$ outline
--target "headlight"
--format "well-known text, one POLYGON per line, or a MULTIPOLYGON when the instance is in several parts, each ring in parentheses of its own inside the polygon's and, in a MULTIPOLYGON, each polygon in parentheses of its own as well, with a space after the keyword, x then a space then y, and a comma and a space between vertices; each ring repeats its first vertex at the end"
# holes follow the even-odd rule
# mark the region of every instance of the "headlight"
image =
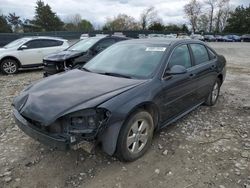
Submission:
POLYGON ((65 117, 66 119, 69 134, 70 133, 91 133, 99 129, 102 124, 104 124, 104 121, 106 121, 110 115, 110 112, 104 109, 96 109, 98 110, 92 109, 86 109, 88 110, 84 110, 76 112, 69 114, 65 117))

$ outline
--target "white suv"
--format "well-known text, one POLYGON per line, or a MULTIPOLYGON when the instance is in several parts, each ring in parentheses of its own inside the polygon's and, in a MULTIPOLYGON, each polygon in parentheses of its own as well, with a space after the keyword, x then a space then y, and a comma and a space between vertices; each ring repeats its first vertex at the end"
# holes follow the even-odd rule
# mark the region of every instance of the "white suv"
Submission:
POLYGON ((49 55, 63 50, 69 47, 68 41, 63 39, 52 37, 25 37, 16 40, 8 44, 2 48, 0 48, 0 70, 5 74, 12 74, 17 73, 19 68, 30 68, 35 67, 42 66, 42 61, 44 57, 49 55))

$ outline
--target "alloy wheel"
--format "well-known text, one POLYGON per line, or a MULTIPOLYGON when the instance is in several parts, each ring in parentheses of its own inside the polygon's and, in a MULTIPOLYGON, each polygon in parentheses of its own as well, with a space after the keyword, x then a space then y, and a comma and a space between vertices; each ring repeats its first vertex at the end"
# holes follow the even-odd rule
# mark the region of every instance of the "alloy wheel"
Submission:
POLYGON ((129 152, 134 154, 138 153, 143 150, 143 149, 146 145, 148 141, 149 133, 148 135, 149 130, 149 126, 148 122, 144 119, 139 119, 141 120, 136 120, 132 126, 131 127, 128 133, 127 140, 127 148, 129 152))
POLYGON ((2 64, 4 65, 2 67, 4 72, 6 72, 8 74, 12 74, 16 72, 17 68, 16 64, 14 62, 8 61, 2 64))

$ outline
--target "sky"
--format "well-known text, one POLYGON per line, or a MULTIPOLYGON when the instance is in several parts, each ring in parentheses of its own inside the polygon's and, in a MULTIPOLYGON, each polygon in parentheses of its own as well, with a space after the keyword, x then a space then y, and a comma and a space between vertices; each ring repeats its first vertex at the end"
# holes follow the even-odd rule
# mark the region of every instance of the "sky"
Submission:
MULTIPOLYGON (((105 22, 107 18, 112 18, 119 14, 126 14, 132 16, 136 19, 139 20, 141 12, 148 7, 154 6, 157 11, 159 16, 164 24, 180 24, 187 23, 183 10, 183 6, 188 3, 188 0, 44 0, 44 2, 49 4, 54 12, 64 21, 69 17, 75 14, 80 14, 83 19, 89 20, 93 23, 95 27, 101 27, 105 22)), ((18 17, 32 19, 34 15, 36 0, 0 0, 0 13, 6 14, 15 12, 18 17)), ((230 2, 231 6, 235 7, 239 5, 249 6, 250 0, 231 0, 230 2)))

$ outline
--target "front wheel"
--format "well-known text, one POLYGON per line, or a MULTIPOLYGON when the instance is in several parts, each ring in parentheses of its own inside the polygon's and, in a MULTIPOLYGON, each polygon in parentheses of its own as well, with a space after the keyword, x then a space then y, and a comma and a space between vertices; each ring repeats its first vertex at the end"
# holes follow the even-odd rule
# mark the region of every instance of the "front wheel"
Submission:
POLYGON ((118 158, 122 161, 133 161, 139 158, 143 155, 144 155, 150 146, 152 142, 154 127, 154 125, 152 117, 149 113, 143 110, 138 110, 140 111, 137 111, 131 115, 123 126, 120 132, 118 139, 117 145, 117 149, 116 153, 118 158))
POLYGON ((5 74, 14 74, 18 72, 18 63, 13 59, 4 59, 1 63, 0 67, 1 71, 5 74))
POLYGON ((214 84, 212 90, 211 90, 205 103, 206 105, 211 106, 215 105, 217 101, 219 96, 221 83, 220 79, 217 78, 217 79, 214 84))

